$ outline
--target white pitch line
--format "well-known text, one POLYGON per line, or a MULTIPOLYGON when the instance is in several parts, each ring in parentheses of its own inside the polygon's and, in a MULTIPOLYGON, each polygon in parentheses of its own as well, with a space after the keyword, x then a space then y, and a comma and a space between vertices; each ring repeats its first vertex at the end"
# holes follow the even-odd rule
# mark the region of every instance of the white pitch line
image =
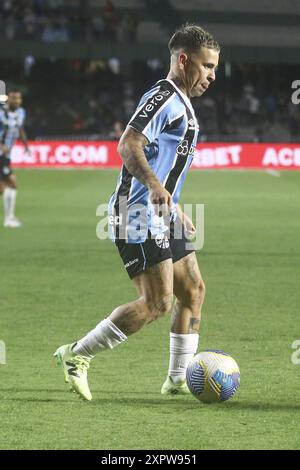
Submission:
POLYGON ((270 175, 276 177, 280 177, 281 175, 281 173, 279 171, 271 169, 266 169, 265 172, 270 175))

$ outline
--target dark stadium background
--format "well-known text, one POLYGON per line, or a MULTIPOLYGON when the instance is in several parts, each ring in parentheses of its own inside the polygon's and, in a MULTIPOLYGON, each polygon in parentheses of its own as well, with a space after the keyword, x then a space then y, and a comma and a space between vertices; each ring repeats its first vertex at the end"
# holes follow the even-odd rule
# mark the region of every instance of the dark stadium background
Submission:
POLYGON ((6 347, 6 364, 0 364, 0 449, 280 449, 299 449, 299 353, 296 349, 299 338, 300 220, 299 211, 300 125, 300 104, 292 101, 292 83, 300 79, 300 0, 41 0, 0 0, 0 80, 6 81, 7 89, 18 88, 23 92, 31 154, 25 154, 20 144, 13 151, 13 164, 18 180, 17 215, 23 223, 22 229, 13 230, 0 226, 0 345, 6 347), (200 349, 223 349, 235 358, 241 369, 241 386, 235 397, 227 403, 205 406, 190 396, 164 398, 159 393, 166 374, 169 354, 169 316, 150 325, 120 348, 97 357, 88 375, 94 398, 90 404, 81 402, 65 388, 61 374, 52 363, 52 355, 59 345, 76 340, 92 328, 116 306, 135 298, 136 292, 129 282, 113 243, 96 238, 97 205, 106 204, 115 186, 119 168, 120 160, 116 152, 117 141, 142 93, 157 80, 165 76, 168 66, 167 41, 174 28, 187 21, 198 23, 215 35, 222 48, 220 66, 215 84, 194 104, 200 127, 194 170, 189 171, 180 202, 205 205, 205 244, 197 255, 207 290, 202 320, 200 349), (71 163, 76 171, 60 171, 71 163))
POLYGON ((213 89, 195 105, 200 125, 200 139, 211 141, 238 141, 261 142, 275 141, 298 142, 300 137, 300 108, 291 103, 291 84, 299 72, 300 16, 300 5, 298 1, 264 0, 243 1, 233 0, 214 1, 170 0, 54 0, 2 0, 0 7, 0 36, 1 40, 0 61, 1 78, 5 77, 8 86, 21 87, 28 112, 27 128, 31 138, 68 135, 82 138, 91 135, 101 138, 117 138, 120 125, 126 124, 140 96, 146 88, 166 73, 168 65, 167 39, 176 27, 184 21, 198 22, 214 34, 222 45, 221 63, 216 84, 213 89))

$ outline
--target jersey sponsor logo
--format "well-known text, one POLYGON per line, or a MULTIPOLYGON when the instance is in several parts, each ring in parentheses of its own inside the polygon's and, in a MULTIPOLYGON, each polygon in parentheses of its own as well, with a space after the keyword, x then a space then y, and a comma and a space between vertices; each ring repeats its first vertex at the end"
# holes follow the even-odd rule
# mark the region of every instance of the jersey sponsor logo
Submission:
POLYGON ((166 235, 158 234, 155 238, 155 242, 158 247, 164 249, 168 249, 169 247, 169 240, 167 236, 166 235))
MULTIPOLYGON (((182 140, 177 147, 176 152, 176 160, 166 180, 165 187, 172 195, 178 186, 181 176, 187 165, 191 163, 189 157, 193 153, 194 149, 193 146, 196 141, 197 135, 196 129, 191 127, 188 123, 188 127, 182 140)), ((195 118, 192 113, 190 108, 185 104, 187 120, 195 124, 195 118)))
POLYGON ((165 97, 170 95, 171 92, 167 90, 165 91, 160 92, 149 100, 147 104, 143 109, 143 110, 139 115, 139 117, 146 118, 150 115, 148 114, 151 113, 159 104, 165 97))
POLYGON ((187 139, 183 139, 185 140, 181 141, 176 150, 176 151, 178 155, 187 156, 189 151, 189 143, 187 139))
POLYGON ((139 262, 139 258, 134 258, 136 259, 131 260, 125 264, 125 268, 127 269, 128 268, 134 264, 138 263, 139 262))
POLYGON ((188 140, 185 139, 179 144, 176 151, 178 156, 179 155, 184 156, 191 155, 194 153, 195 147, 192 143, 189 149, 188 147, 189 143, 188 140))

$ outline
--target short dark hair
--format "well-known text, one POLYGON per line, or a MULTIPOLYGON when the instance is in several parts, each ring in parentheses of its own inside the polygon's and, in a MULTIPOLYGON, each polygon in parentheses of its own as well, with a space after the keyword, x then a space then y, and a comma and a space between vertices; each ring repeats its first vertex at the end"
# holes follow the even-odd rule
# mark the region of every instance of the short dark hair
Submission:
POLYGON ((12 88, 14 89, 10 89, 8 92, 8 95, 14 93, 18 93, 22 94, 21 90, 16 88, 12 88))
POLYGON ((199 25, 187 23, 178 28, 173 35, 170 40, 168 46, 171 54, 176 50, 182 48, 188 52, 194 52, 198 49, 202 47, 213 49, 220 52, 220 46, 211 34, 199 26, 199 25))

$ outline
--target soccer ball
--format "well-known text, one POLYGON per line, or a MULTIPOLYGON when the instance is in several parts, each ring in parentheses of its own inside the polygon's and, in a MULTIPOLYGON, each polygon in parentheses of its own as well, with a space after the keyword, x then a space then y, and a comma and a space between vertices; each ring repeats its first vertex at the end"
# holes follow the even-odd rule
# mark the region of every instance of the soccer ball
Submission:
POLYGON ((239 368, 235 360, 226 353, 220 350, 206 350, 196 355, 188 365, 186 377, 188 388, 194 397, 205 403, 209 403, 225 401, 231 398, 237 390, 240 384, 240 373, 239 368))

